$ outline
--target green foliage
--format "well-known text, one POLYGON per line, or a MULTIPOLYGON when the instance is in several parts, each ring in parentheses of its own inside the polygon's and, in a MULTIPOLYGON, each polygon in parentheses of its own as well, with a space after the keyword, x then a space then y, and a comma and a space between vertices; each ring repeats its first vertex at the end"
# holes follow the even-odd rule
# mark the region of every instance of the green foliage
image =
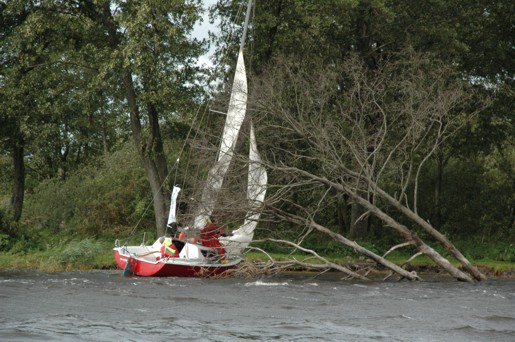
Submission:
MULTIPOLYGON (((502 158, 495 158, 493 153, 487 156, 478 153, 475 158, 463 159, 451 159, 445 169, 443 191, 442 195, 443 219, 442 231, 450 234, 455 237, 465 236, 467 234, 480 237, 486 241, 492 241, 498 239, 509 239, 513 237, 510 225, 512 205, 515 198, 515 185, 512 174, 504 172, 502 167, 495 165, 502 158)), ((431 204, 432 192, 428 189, 426 206, 431 204)), ((431 211, 431 207, 425 210, 431 211)))
POLYGON ((2 233, 0 233, 0 252, 4 252, 10 249, 10 236, 6 234, 2 233))
POLYGON ((14 254, 18 254, 25 255, 40 250, 45 247, 41 245, 42 241, 35 236, 31 235, 23 235, 16 238, 15 242, 14 242, 9 250, 10 253, 14 254))
POLYGON ((75 266, 92 264, 100 253, 105 249, 105 246, 101 243, 90 238, 79 240, 73 240, 67 243, 65 247, 49 259, 49 263, 56 263, 62 266, 75 266))
POLYGON ((508 244, 510 245, 501 246, 499 251, 498 252, 492 259, 496 260, 505 261, 515 262, 515 244, 508 244))
POLYGON ((472 240, 459 241, 456 243, 458 248, 462 251, 465 256, 473 260, 480 260, 484 259, 509 262, 515 262, 515 244, 513 243, 503 241, 487 242, 476 239, 470 239, 472 240))
POLYGON ((4 206, 4 200, 2 200, 2 197, 8 197, 12 188, 12 181, 13 167, 11 159, 6 155, 0 155, 0 207, 4 206))
POLYGON ((28 251, 39 249, 40 247, 38 243, 38 233, 34 232, 30 229, 13 220, 9 212, 1 208, 0 209, 0 252, 5 252, 20 253, 24 254, 30 252, 28 251))
POLYGON ((139 159, 135 156, 134 147, 129 143, 125 143, 121 149, 103 159, 99 160, 97 164, 91 164, 72 174, 65 180, 52 179, 42 183, 27 198, 27 209, 23 218, 23 223, 35 229, 43 229, 55 232, 64 232, 92 235, 114 234, 122 231, 127 227, 133 226, 142 218, 143 225, 151 223, 152 209, 147 206, 150 202, 148 186, 139 159))

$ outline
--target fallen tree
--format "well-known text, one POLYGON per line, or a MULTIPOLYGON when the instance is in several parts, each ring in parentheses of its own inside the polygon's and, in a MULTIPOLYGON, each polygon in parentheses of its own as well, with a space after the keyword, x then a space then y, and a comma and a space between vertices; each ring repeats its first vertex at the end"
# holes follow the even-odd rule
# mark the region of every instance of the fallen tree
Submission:
POLYGON ((267 144, 260 149, 266 152, 265 163, 276 181, 266 203, 266 211, 272 219, 286 221, 321 232, 390 269, 405 279, 418 279, 413 274, 360 246, 355 242, 316 222, 326 208, 334 208, 338 198, 347 198, 351 205, 363 208, 363 213, 357 220, 364 220, 371 215, 382 221, 384 227, 390 228, 408 244, 416 247, 418 255, 426 255, 443 269, 457 279, 462 281, 485 280, 485 276, 463 256, 447 237, 418 214, 420 175, 437 150, 484 105, 475 101, 474 92, 449 66, 411 52, 383 64, 375 72, 364 68, 357 58, 351 58, 342 65, 317 67, 316 63, 307 66, 280 60, 263 76, 254 92, 253 115, 258 121, 260 141, 267 144), (420 231, 425 232, 444 247, 462 266, 464 271, 460 270, 422 239, 420 231), (296 213, 303 210, 302 217, 296 213))

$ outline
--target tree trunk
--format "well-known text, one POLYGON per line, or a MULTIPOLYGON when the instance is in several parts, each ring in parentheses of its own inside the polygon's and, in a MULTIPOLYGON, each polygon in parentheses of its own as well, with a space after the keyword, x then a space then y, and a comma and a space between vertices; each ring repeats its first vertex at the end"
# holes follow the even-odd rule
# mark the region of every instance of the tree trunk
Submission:
MULTIPOLYGON (((361 205, 382 221, 388 226, 395 230, 409 242, 413 242, 419 251, 426 255, 455 278, 462 281, 472 282, 471 278, 454 266, 446 259, 420 239, 417 234, 395 220, 376 206, 356 193, 350 188, 342 184, 331 182, 326 178, 313 175, 303 170, 292 168, 297 172, 350 196, 356 203, 361 205)), ((409 210, 397 202, 396 208, 400 210, 404 213, 409 210)), ((486 279, 483 275, 479 273, 476 279, 481 280, 486 279)), ((419 220, 414 219, 418 217, 423 222, 415 213, 416 217, 408 216, 413 219, 418 224, 420 224, 419 220)), ((442 235, 431 227, 434 233, 442 235)), ((391 197, 383 191, 382 193, 386 196, 391 197)), ((454 248, 454 252, 461 254, 454 248)), ((381 191, 378 187, 375 191, 381 191)), ((466 260, 464 257, 460 261, 466 260)), ((426 229, 428 224, 425 224, 426 229)), ((470 266, 474 269, 472 265, 470 266)))
MULTIPOLYGON (((417 214, 402 204, 385 191, 374 184, 373 191, 388 202, 394 207, 430 234, 451 253, 452 256, 462 264, 466 271, 470 274, 477 280, 486 280, 486 276, 484 275, 464 257, 461 253, 447 238, 447 237, 434 228, 431 224, 424 220, 417 214)), ((347 169, 348 174, 360 179, 362 176, 347 169)), ((329 185, 334 183, 327 181, 329 185)))
POLYGON ((160 131, 158 113, 153 104, 147 104, 149 122, 151 133, 148 140, 148 143, 146 144, 147 154, 151 154, 153 157, 153 161, 162 184, 164 184, 165 179, 168 175, 168 168, 166 158, 164 151, 163 143, 162 138, 160 131))
POLYGON ((433 223, 435 227, 440 228, 442 219, 441 208, 441 195, 443 178, 444 158, 442 148, 441 146, 438 146, 437 157, 437 164, 435 185, 435 189, 434 210, 433 219, 432 223, 433 223))
MULTIPOLYGON (((143 133, 140 118, 140 107, 138 104, 136 92, 133 82, 131 70, 125 69, 121 69, 121 76, 130 112, 130 117, 133 139, 137 152, 143 162, 152 193, 156 226, 158 236, 162 236, 165 232, 168 210, 168 198, 167 189, 164 188, 164 184, 167 174, 166 160, 163 150, 157 113, 153 107, 147 104, 148 114, 150 129, 149 138, 147 143, 143 143, 143 133)), ((107 30, 110 47, 114 50, 119 49, 121 39, 116 22, 112 16, 108 2, 99 4, 97 9, 93 3, 87 2, 81 4, 81 10, 94 21, 104 26, 107 30)))
POLYGON ((109 153, 109 145, 107 139, 107 125, 106 120, 107 122, 104 106, 105 108, 104 102, 104 98, 103 91, 98 91, 98 93, 100 104, 99 103, 100 109, 100 113, 101 129, 103 146, 103 150, 104 158, 108 159, 107 158, 107 157, 109 153))
POLYGON ((338 231, 341 235, 345 235, 346 233, 350 233, 350 216, 347 203, 346 196, 342 196, 338 199, 337 204, 337 209, 338 231))
POLYGON ((25 177, 24 152, 23 143, 22 138, 18 138, 14 145, 13 152, 14 178, 11 201, 11 209, 13 217, 16 222, 20 220, 22 213, 24 199, 25 177))
POLYGON ((142 129, 140 119, 139 107, 136 100, 136 95, 130 72, 126 71, 123 79, 130 111, 131 124, 134 143, 139 155, 143 162, 144 166, 150 185, 152 193, 156 226, 158 236, 163 236, 165 233, 168 211, 168 198, 164 184, 167 173, 166 160, 164 154, 156 111, 150 110, 149 113, 150 135, 147 144, 143 144, 142 129))
POLYGON ((472 280, 469 276, 453 266, 450 262, 429 246, 424 243, 416 234, 403 225, 396 221, 373 204, 362 198, 357 194, 350 190, 350 189, 340 185, 339 187, 353 198, 357 202, 361 204, 386 224, 394 229, 404 237, 408 241, 413 241, 418 250, 433 260, 455 278, 459 280, 471 282, 472 280))
POLYGON ((361 57, 366 63, 370 69, 376 69, 376 62, 374 59, 372 52, 372 44, 371 29, 370 29, 373 13, 371 1, 367 0, 363 0, 358 3, 358 13, 356 21, 357 42, 356 46, 359 53, 361 57))
POLYGON ((348 240, 343 236, 339 234, 335 233, 329 229, 311 221, 310 225, 317 230, 326 234, 345 245, 352 248, 359 253, 362 254, 388 268, 394 272, 410 280, 418 280, 419 278, 415 272, 410 272, 378 255, 363 247, 354 241, 348 240))
POLYGON ((398 201, 383 190, 379 188, 376 188, 377 193, 397 209, 433 236, 437 241, 443 245, 446 250, 450 252, 453 257, 457 259, 470 274, 477 280, 486 280, 486 276, 484 275, 464 257, 461 253, 447 238, 447 237, 434 228, 419 216, 408 208, 402 205, 398 201))
POLYGON ((367 211, 360 205, 354 202, 353 202, 351 206, 351 220, 349 236, 352 238, 361 238, 365 237, 368 233, 369 221, 369 215, 364 213, 367 211))

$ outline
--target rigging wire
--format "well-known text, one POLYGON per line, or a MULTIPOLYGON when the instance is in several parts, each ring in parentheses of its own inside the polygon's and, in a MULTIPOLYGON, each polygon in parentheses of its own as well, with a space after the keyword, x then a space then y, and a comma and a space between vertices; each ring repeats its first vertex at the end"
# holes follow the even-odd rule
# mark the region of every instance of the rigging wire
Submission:
MULTIPOLYGON (((179 158, 184 151, 188 141, 194 141, 198 136, 200 130, 194 130, 195 127, 202 127, 203 123, 208 127, 209 125, 209 118, 210 106, 213 101, 212 93, 210 93, 211 99, 204 105, 200 104, 195 115, 189 131, 179 154, 179 158), (201 111, 202 106, 205 110, 201 111), (191 136, 193 131, 195 133, 191 136)), ((214 68, 214 69, 207 81, 208 86, 217 80, 220 80, 225 73, 225 67, 224 63, 218 63, 214 68)), ((229 31, 227 41, 226 39, 225 44, 221 49, 221 55, 223 56, 232 53, 232 43, 236 34, 236 26, 232 25, 232 30, 229 31)), ((238 10, 234 18, 229 19, 230 22, 234 24, 242 21, 245 16, 245 10, 246 6, 242 3, 240 3, 238 10)), ((187 184, 187 179, 191 175, 187 172, 180 187, 184 188, 184 184, 187 184)), ((191 150, 190 149, 187 161, 186 170, 188 170, 190 165, 191 150)), ((201 178, 197 175, 202 171, 198 168, 196 168, 196 173, 193 179, 198 179, 201 178)), ((184 196, 184 192, 181 192, 180 197, 184 196)), ((222 56, 219 60, 221 61, 225 60, 222 56)), ((220 144, 221 135, 219 138, 218 144, 220 144)), ((222 22, 219 26, 223 26, 222 22)), ((216 93, 216 90, 211 91, 216 93)))
MULTIPOLYGON (((150 207, 155 201, 157 194, 159 194, 167 182, 172 172, 175 171, 173 182, 173 184, 177 184, 178 172, 179 163, 189 141, 197 138, 198 132, 194 128, 198 123, 198 127, 201 127, 201 123, 205 120, 209 112, 208 108, 212 102, 212 98, 205 104, 199 104, 195 113, 188 132, 179 153, 175 163, 163 180, 157 192, 148 204, 137 222, 128 235, 127 240, 132 236, 142 221, 145 214, 149 211, 150 207), (201 111, 202 107, 205 107, 204 111, 201 111)), ((216 66, 207 81, 208 86, 222 75, 225 67, 222 62, 216 66)), ((221 55, 228 55, 231 50, 230 42, 234 39, 235 31, 234 27, 233 30, 229 31, 227 42, 221 50, 221 55)), ((241 2, 239 8, 235 16, 231 21, 234 23, 241 22, 241 18, 245 15, 245 6, 241 2)), ((180 185, 183 189, 189 175, 186 173, 180 185)), ((191 149, 190 150, 187 159, 186 169, 187 171, 190 164, 191 149)), ((180 192, 179 197, 183 197, 183 192, 180 192)), ((244 43, 244 39, 240 43, 240 47, 244 43)), ((167 231, 168 226, 165 227, 165 236, 167 231)), ((253 17, 255 14, 255 8, 253 11, 253 17)), ((200 172, 197 168, 197 176, 199 171, 200 172)), ((211 96, 209 92, 207 96, 211 96)))

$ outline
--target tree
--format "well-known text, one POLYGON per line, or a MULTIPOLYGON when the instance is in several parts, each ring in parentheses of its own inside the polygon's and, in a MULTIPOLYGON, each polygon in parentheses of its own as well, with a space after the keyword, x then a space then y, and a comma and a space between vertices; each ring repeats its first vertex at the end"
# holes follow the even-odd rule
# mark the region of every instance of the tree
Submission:
POLYGON ((43 177, 53 177, 57 173, 64 179, 69 165, 79 165, 88 154, 94 155, 101 151, 105 153, 118 134, 124 135, 125 123, 129 123, 137 152, 144 164, 154 199, 154 210, 158 234, 163 234, 168 207, 167 166, 160 123, 185 117, 199 98, 201 89, 196 81, 200 71, 195 65, 197 57, 203 52, 203 43, 188 37, 201 12, 200 0, 156 3, 148 0, 136 3, 105 1, 28 2, 15 0, 3 5, 3 19, 16 20, 12 26, 5 26, 6 49, 1 50, 5 60, 9 62, 5 79, 6 98, 20 99, 19 108, 13 108, 16 102, 12 101, 9 117, 14 126, 19 125, 25 146, 31 145, 31 162, 37 165, 36 169, 47 167, 43 177), (125 119, 125 112, 130 112, 130 120, 125 119))
POLYGON ((26 118, 26 112, 32 110, 33 102, 27 91, 23 86, 24 79, 31 69, 23 64, 23 60, 32 59, 34 54, 32 49, 23 47, 16 39, 12 39, 13 33, 29 15, 29 11, 24 9, 16 13, 9 13, 6 3, 1 2, 0 7, 0 20, 1 24, 0 41, 2 48, 0 52, 0 63, 2 67, 0 74, 0 100, 4 104, 0 117, 0 146, 11 154, 13 163, 13 182, 10 208, 14 221, 20 221, 23 207, 25 187, 25 162, 24 158, 25 138, 22 128, 23 118, 26 118))
MULTIPOLYGON (((494 184, 503 184, 508 193, 513 189, 513 164, 508 161, 513 145, 512 101, 514 60, 512 51, 513 27, 511 20, 515 7, 510 1, 478 0, 471 1, 459 0, 449 1, 435 0, 422 3, 404 0, 386 1, 361 0, 357 1, 273 1, 263 0, 256 5, 249 40, 249 74, 260 75, 274 58, 285 56, 305 64, 314 59, 330 68, 355 52, 369 69, 373 70, 408 47, 419 53, 428 53, 455 66, 464 79, 468 79, 479 91, 478 97, 493 98, 493 102, 465 125, 452 139, 441 143, 437 149, 438 160, 430 160, 420 175, 420 188, 427 200, 419 209, 432 212, 429 216, 434 225, 449 233, 458 231, 449 226, 463 225, 459 230, 467 236, 474 232, 508 231, 497 226, 507 227, 510 223, 498 217, 512 217, 513 200, 502 194, 499 187, 477 186, 493 174, 498 174, 494 184), (454 175, 467 170, 478 169, 476 178, 460 183, 453 182, 454 175), (459 208, 452 203, 467 201, 468 193, 477 193, 480 210, 473 206, 459 208), (484 165, 495 165, 492 169, 484 169, 484 165)), ((352 230, 360 237, 361 228, 374 227, 356 204, 350 205, 344 195, 338 206, 340 230, 352 230)), ((212 15, 222 17, 220 42, 230 42, 233 37, 230 20, 239 20, 240 1, 220 0, 213 9, 212 15)), ((220 47, 217 61, 222 61, 224 45, 220 47)), ((484 233, 491 238, 495 235, 484 233)))
POLYGON ((197 71, 193 64, 202 51, 202 45, 197 41, 188 39, 187 34, 192 30, 193 24, 199 19, 200 1, 167 2, 155 3, 147 1, 137 3, 120 3, 115 9, 110 1, 97 2, 85 1, 76 5, 76 10, 101 31, 105 33, 105 40, 96 40, 97 48, 104 48, 110 51, 109 56, 100 63, 99 68, 113 74, 122 84, 121 90, 124 94, 130 114, 133 141, 146 170, 153 196, 154 210, 158 235, 164 235, 168 206, 168 191, 165 180, 168 175, 168 168, 163 146, 160 124, 161 112, 168 112, 168 115, 178 115, 194 99, 196 90, 193 86, 197 71))
POLYGON ((289 60, 275 61, 255 92, 256 114, 262 127, 260 141, 268 143, 261 149, 268 152, 267 167, 281 174, 283 185, 275 184, 279 189, 269 205, 271 213, 286 219, 292 214, 284 214, 284 207, 304 211, 305 224, 321 231, 316 221, 324 202, 330 203, 345 195, 394 230, 404 239, 459 280, 472 279, 453 266, 422 239, 422 233, 430 236, 445 247, 475 279, 481 280, 485 277, 463 256, 449 240, 420 216, 418 211, 420 174, 441 143, 450 138, 473 114, 469 108, 481 109, 481 105, 474 103, 474 93, 454 70, 430 56, 420 55, 409 51, 381 64, 372 72, 356 58, 350 58, 342 64, 327 65, 311 63, 306 66, 289 60), (297 192, 309 193, 311 201, 317 201, 308 207, 296 204, 290 194, 297 192), (421 231, 408 228, 407 224, 418 226, 421 231))
POLYGON ((2 89, 0 96, 4 104, 0 120, 3 122, 1 134, 6 151, 12 155, 14 168, 12 204, 12 210, 15 221, 21 218, 25 188, 26 168, 39 180, 55 177, 65 179, 68 170, 76 168, 84 160, 95 155, 97 141, 90 138, 95 129, 92 113, 95 109, 94 105, 87 105, 90 100, 87 85, 91 83, 93 73, 75 52, 75 41, 66 36, 81 25, 75 20, 69 20, 61 12, 62 8, 48 2, 12 1, 1 6, 2 31, 0 37, 2 44, 1 55, 2 71, 1 75, 2 89))

